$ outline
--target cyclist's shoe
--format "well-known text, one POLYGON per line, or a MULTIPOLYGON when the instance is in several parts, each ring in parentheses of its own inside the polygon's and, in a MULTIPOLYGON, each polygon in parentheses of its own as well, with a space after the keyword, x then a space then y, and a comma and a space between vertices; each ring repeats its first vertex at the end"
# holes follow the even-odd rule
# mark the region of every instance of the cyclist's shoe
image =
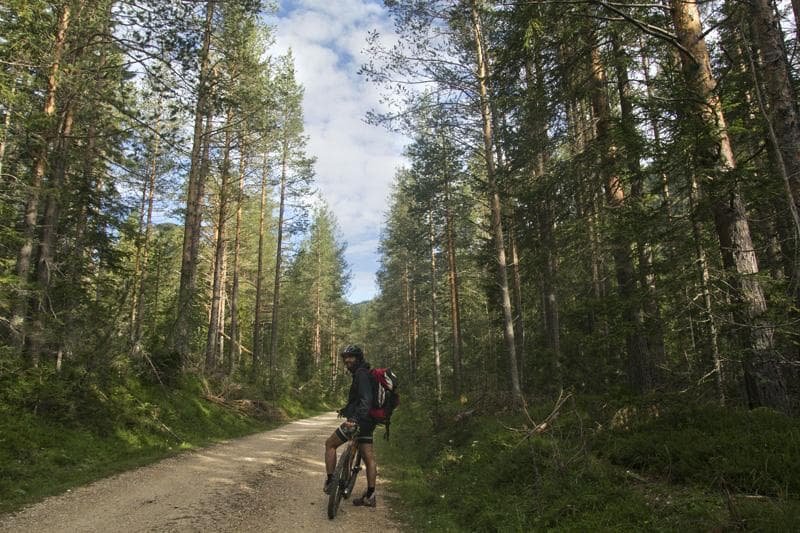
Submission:
POLYGON ((372 507, 376 507, 376 495, 374 492, 371 496, 367 497, 366 495, 362 495, 362 496, 353 500, 353 505, 356 506, 372 507))
POLYGON ((323 492, 326 494, 330 494, 331 490, 333 486, 334 480, 332 477, 330 480, 326 480, 324 483, 323 492))

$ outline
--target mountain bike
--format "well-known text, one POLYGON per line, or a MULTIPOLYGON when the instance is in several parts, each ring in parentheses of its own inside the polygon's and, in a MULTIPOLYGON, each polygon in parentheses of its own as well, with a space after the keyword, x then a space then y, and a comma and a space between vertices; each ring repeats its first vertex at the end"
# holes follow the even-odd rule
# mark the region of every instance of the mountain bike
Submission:
POLYGON ((339 458, 335 469, 333 475, 328 503, 328 515, 329 519, 334 519, 337 513, 342 499, 348 499, 352 493, 358 474, 361 469, 362 457, 357 438, 359 432, 356 430, 345 445, 344 449, 339 458))

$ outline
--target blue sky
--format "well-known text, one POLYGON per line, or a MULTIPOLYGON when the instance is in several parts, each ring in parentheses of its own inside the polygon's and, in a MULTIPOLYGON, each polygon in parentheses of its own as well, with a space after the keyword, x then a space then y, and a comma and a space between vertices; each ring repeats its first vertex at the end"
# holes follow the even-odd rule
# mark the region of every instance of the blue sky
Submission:
POLYGON ((377 247, 391 183, 396 169, 403 165, 402 150, 406 140, 400 136, 364 122, 365 112, 372 108, 380 108, 378 89, 356 73, 367 57, 362 54, 368 32, 377 29, 386 40, 393 37, 392 27, 381 2, 365 0, 281 0, 274 25, 277 52, 282 53, 291 48, 295 61, 297 78, 305 88, 304 111, 306 133, 309 137, 309 154, 316 157, 316 184, 322 196, 336 215, 347 248, 346 259, 351 268, 352 280, 348 301, 357 302, 372 298, 376 294, 375 273, 378 267, 377 247))

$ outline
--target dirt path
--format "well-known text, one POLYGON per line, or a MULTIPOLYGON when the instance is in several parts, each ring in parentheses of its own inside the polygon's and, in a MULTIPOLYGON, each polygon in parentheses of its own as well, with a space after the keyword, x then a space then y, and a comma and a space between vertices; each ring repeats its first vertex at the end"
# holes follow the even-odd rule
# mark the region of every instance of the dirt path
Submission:
MULTIPOLYGON (((48 499, 12 515, 0 515, 0 531, 31 532, 69 531, 91 532, 192 531, 247 532, 342 531, 355 532, 371 530, 399 531, 398 526, 390 520, 386 502, 379 491, 378 507, 373 509, 357 508, 345 500, 335 520, 329 520, 326 513, 327 499, 321 490, 323 479, 323 441, 337 425, 336 416, 331 413, 295 422, 274 430, 246 437, 168 459, 156 464, 114 476, 48 499)), ((354 493, 360 494, 365 484, 363 471, 354 493)))

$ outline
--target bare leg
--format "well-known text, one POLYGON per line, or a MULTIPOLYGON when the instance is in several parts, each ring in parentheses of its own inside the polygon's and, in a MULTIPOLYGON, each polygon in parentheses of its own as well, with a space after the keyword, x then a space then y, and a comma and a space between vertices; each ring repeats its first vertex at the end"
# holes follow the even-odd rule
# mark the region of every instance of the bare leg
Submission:
POLYGON ((334 433, 325 441, 325 456, 326 474, 333 474, 336 463, 336 449, 344 442, 334 433))
POLYGON ((360 443, 360 449, 366 465, 366 472, 368 487, 376 487, 377 467, 373 446, 373 444, 360 443))

